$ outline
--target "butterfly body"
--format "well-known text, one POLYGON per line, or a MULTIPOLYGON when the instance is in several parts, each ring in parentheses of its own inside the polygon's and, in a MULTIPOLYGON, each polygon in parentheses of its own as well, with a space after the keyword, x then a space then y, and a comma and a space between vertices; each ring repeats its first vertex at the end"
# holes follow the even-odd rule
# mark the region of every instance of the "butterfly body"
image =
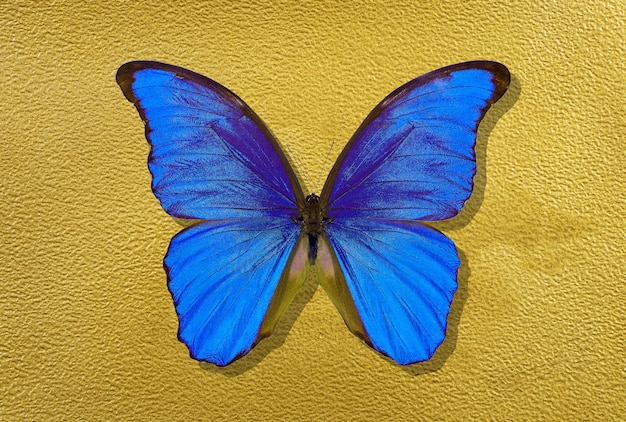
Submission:
POLYGON ((474 147, 478 126, 489 107, 503 95, 511 79, 507 69, 497 62, 477 61, 449 66, 418 77, 392 92, 371 112, 340 154, 320 193, 306 196, 282 149, 265 124, 239 97, 213 80, 183 68, 156 62, 130 62, 119 68, 116 81, 141 115, 151 150, 148 162, 154 193, 170 216, 198 222, 173 237, 163 263, 179 321, 179 339, 186 344, 193 358, 223 366, 246 354, 271 332, 312 268, 350 330, 375 350, 404 365, 429 359, 445 338, 449 310, 457 285, 456 279, 460 261, 452 240, 422 222, 446 220, 457 214, 471 194, 476 166, 474 147))
POLYGON ((295 220, 301 227, 302 231, 308 238, 308 257, 310 265, 314 265, 317 256, 318 246, 318 237, 323 231, 325 226, 331 222, 331 221, 326 215, 320 203, 320 197, 314 193, 309 195, 305 199, 305 206, 301 213, 295 220))

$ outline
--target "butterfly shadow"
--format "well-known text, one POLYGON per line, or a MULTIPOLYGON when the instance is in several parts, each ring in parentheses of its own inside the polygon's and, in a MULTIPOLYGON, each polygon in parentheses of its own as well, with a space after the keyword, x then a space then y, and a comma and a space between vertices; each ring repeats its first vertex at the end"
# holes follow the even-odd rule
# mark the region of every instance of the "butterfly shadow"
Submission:
MULTIPOLYGON (((512 74, 509 88, 506 94, 489 111, 481 123, 479 128, 475 147, 477 168, 474 183, 473 193, 457 216, 447 221, 430 224, 435 228, 444 232, 454 231, 464 227, 474 218, 483 202, 487 179, 486 163, 487 151, 487 141, 498 120, 515 104, 521 94, 521 84, 518 78, 512 74)), ((458 326, 464 306, 468 298, 468 284, 471 271, 464 251, 457 247, 461 265, 458 271, 458 287, 453 300, 448 317, 448 322, 445 341, 441 344, 430 360, 403 367, 406 372, 412 375, 420 375, 437 371, 442 368, 446 361, 456 348, 458 332, 458 326)))

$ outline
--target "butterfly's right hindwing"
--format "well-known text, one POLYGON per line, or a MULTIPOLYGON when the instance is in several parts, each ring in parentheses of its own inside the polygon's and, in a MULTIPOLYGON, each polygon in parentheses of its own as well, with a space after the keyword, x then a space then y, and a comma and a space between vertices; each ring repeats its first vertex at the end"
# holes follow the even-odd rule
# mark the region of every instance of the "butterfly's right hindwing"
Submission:
POLYGON ((270 333, 276 321, 299 287, 300 281, 280 279, 290 276, 289 265, 300 231, 292 222, 266 218, 259 220, 237 220, 217 222, 205 222, 183 230, 173 238, 164 261, 168 276, 168 286, 172 295, 179 319, 179 337, 188 347, 193 358, 223 366, 244 355, 263 337, 270 333), (278 309, 270 304, 277 291, 288 291, 280 296, 284 306, 278 309), (269 324, 265 321, 268 316, 271 320, 269 324))

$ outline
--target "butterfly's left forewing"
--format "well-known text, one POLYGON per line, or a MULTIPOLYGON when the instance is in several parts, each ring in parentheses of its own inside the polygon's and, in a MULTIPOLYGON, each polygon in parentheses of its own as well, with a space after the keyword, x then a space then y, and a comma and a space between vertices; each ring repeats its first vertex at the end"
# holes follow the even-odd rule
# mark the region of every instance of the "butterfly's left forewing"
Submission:
POLYGON ((151 146, 148 164, 152 177, 152 190, 167 213, 174 217, 202 221, 173 237, 164 263, 168 274, 168 286, 173 297, 179 320, 179 337, 188 347, 192 357, 222 366, 247 353, 261 339, 272 331, 278 319, 299 288, 306 268, 299 264, 302 247, 294 249, 301 231, 294 221, 304 203, 304 196, 293 171, 274 137, 256 114, 237 96, 212 80, 183 68, 156 62, 131 62, 122 66, 117 73, 117 81, 125 95, 136 107, 145 124, 146 137, 151 146))
POLYGON ((320 199, 329 221, 324 230, 343 275, 338 286, 330 286, 330 294, 349 328, 375 349, 403 365, 429 359, 445 337, 450 306, 457 284, 456 279, 460 261, 453 242, 437 231, 418 222, 444 220, 456 215, 471 194, 476 166, 474 149, 478 126, 487 111, 506 91, 510 78, 508 70, 501 64, 492 62, 470 62, 449 66, 419 77, 393 92, 372 111, 340 155, 325 184, 320 199))
POLYGON ((148 166, 153 178, 151 187, 167 213, 175 217, 185 219, 261 218, 269 215, 296 217, 299 205, 304 203, 303 194, 296 177, 274 137, 256 114, 237 96, 211 79, 182 68, 157 62, 131 62, 122 66, 117 73, 117 81, 125 95, 136 107, 146 126, 146 136, 151 146, 148 166))

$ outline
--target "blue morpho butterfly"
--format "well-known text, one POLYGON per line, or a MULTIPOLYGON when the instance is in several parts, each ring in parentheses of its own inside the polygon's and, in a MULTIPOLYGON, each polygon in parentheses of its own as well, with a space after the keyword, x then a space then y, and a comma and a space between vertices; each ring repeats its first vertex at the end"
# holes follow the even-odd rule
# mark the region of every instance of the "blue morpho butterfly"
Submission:
POLYGON ((187 345, 193 358, 223 367, 249 352, 254 345, 270 334, 312 268, 350 330, 377 351, 404 365, 429 359, 445 338, 447 317, 456 287, 460 261, 453 242, 440 232, 422 223, 454 218, 471 194, 476 166, 474 147, 479 123, 491 105, 504 95, 511 76, 504 65, 484 60, 452 65, 415 78, 388 95, 366 118, 337 159, 320 194, 305 195, 278 142, 260 118, 237 95, 210 79, 180 67, 140 60, 122 65, 116 78, 126 98, 134 104, 145 124, 145 133, 151 148, 148 164, 152 177, 152 190, 168 215, 197 222, 174 236, 163 262, 179 321, 179 339, 187 345))

